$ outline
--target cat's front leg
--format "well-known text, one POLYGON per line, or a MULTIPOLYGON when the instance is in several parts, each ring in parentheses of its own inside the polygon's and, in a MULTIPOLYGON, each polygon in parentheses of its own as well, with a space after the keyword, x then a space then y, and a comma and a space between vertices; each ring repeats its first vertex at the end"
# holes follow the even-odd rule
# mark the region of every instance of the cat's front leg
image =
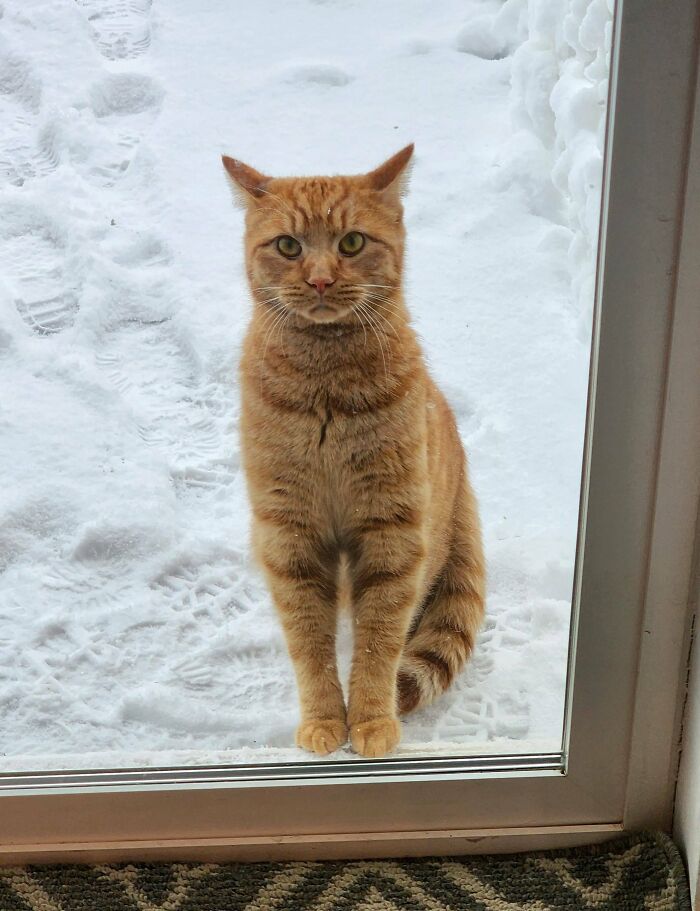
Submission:
POLYGON ((379 518, 368 518, 351 555, 351 573, 353 586, 354 646, 348 713, 351 742, 355 751, 366 757, 376 758, 392 751, 400 741, 400 723, 397 717, 397 672, 408 629, 414 612, 425 569, 425 547, 420 529, 399 528, 379 518))
POLYGON ((282 625, 297 681, 301 711, 301 723, 297 731, 297 745, 322 756, 334 751, 347 741, 346 713, 343 694, 338 676, 336 656, 337 588, 337 558, 310 534, 283 527, 266 525, 256 527, 256 546, 282 625))

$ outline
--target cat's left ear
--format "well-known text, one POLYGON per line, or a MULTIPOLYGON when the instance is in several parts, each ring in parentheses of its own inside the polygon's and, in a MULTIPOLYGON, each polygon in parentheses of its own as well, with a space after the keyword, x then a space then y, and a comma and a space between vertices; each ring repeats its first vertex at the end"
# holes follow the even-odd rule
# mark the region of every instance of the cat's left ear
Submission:
POLYGON ((234 202, 243 207, 247 207, 255 199, 262 198, 266 192, 265 188, 270 178, 243 162, 222 154, 222 162, 227 173, 234 198, 234 202))
POLYGON ((387 202, 398 204, 402 196, 406 193, 411 161, 414 149, 413 142, 385 161, 377 168, 366 175, 370 187, 381 194, 387 202))

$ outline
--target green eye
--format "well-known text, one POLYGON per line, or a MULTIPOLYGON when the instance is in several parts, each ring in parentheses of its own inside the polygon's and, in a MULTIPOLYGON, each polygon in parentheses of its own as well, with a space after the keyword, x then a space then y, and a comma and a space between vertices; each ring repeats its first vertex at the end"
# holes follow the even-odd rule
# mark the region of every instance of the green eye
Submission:
POLYGON ((339 248, 340 252, 347 256, 353 256, 360 252, 364 246, 365 242, 365 238, 363 234, 356 231, 352 231, 343 237, 339 243, 339 248))
POLYGON ((285 257, 290 259, 295 258, 300 255, 302 248, 300 243, 292 236, 284 235, 277 238, 276 244, 278 251, 285 257))

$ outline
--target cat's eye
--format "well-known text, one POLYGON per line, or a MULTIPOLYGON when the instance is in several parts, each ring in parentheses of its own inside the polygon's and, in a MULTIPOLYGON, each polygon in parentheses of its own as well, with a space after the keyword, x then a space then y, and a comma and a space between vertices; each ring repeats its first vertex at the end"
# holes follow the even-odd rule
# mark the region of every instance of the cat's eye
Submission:
POLYGON ((339 242, 339 249, 341 253, 347 256, 353 256, 360 252, 364 246, 365 242, 365 237, 361 232, 353 231, 345 235, 339 242))
POLYGON ((287 258, 292 259, 298 257, 302 250, 301 244, 293 237, 288 235, 284 235, 277 238, 276 245, 279 252, 287 258))

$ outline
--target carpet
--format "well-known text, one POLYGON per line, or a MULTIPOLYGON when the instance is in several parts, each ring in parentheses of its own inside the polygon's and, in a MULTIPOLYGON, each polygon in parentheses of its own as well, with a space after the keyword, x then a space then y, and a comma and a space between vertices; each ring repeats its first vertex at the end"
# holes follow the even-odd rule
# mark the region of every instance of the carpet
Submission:
POLYGON ((308 911, 503 911, 545 911, 549 909, 618 911, 691 911, 684 869, 677 849, 665 835, 642 833, 597 846, 551 852, 385 861, 202 864, 182 863, 0 867, 0 911, 308 911))

